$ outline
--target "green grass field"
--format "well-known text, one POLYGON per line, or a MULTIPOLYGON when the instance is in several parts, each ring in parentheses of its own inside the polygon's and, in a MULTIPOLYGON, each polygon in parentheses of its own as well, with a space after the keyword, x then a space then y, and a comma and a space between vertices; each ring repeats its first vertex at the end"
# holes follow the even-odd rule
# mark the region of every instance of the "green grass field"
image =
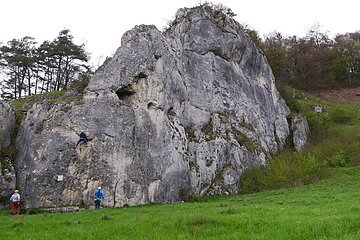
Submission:
POLYGON ((330 169, 332 177, 314 184, 288 189, 273 190, 254 194, 229 196, 222 196, 199 199, 188 202, 170 205, 149 205, 114 209, 104 208, 97 211, 89 210, 73 213, 42 214, 17 216, 10 216, 7 210, 1 211, 0 224, 1 239, 115 239, 360 239, 360 167, 330 169))

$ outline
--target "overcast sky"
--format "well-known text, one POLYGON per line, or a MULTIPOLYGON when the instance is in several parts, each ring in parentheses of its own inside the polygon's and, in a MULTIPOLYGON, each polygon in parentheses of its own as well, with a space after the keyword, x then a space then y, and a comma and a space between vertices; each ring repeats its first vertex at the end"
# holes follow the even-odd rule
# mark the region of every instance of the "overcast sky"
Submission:
MULTIPOLYGON (((14 38, 20 38, 27 35, 35 38, 39 43, 45 40, 53 40, 61 30, 66 28, 70 30, 77 44, 84 43, 87 51, 91 53, 93 65, 99 65, 107 56, 111 56, 120 45, 120 39, 124 32, 139 24, 153 24, 162 31, 166 23, 174 17, 176 10, 182 7, 194 7, 205 0, 95 0, 61 0, 57 1, 47 0, 0 0, 0 42, 5 43, 14 38)), ((211 3, 216 4, 220 3, 232 9, 236 15, 235 19, 242 24, 246 24, 260 33, 261 37, 276 30, 284 35, 294 35, 303 36, 315 23, 319 23, 323 31, 328 31, 331 38, 337 33, 355 32, 360 29, 360 0, 344 0, 340 1, 322 0, 300 0, 296 1, 286 0, 215 0, 211 3)))

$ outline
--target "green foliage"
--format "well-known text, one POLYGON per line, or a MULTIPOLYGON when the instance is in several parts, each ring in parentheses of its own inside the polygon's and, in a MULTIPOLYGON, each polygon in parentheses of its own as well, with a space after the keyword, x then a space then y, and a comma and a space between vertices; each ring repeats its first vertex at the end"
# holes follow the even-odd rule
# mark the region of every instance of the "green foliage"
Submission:
MULTIPOLYGON (((75 96, 71 97, 64 97, 56 98, 48 100, 49 103, 68 103, 75 102, 77 104, 81 104, 82 96, 75 96)), ((70 106, 66 106, 68 107, 62 108, 64 110, 68 110, 72 108, 70 106)))
POLYGON ((262 40, 259 35, 257 31, 253 29, 251 29, 247 26, 245 26, 244 29, 245 33, 248 34, 248 35, 255 45, 260 49, 262 49, 262 40))
POLYGON ((286 77, 286 64, 287 66, 286 57, 286 48, 284 48, 284 43, 283 45, 284 40, 282 35, 278 32, 275 32, 270 35, 266 37, 264 41, 261 45, 263 51, 269 63, 273 73, 276 78, 277 82, 277 83, 285 81, 286 77))
POLYGON ((312 114, 307 117, 307 118, 310 130, 310 137, 309 141, 313 144, 318 144, 322 142, 327 138, 328 134, 328 130, 329 126, 328 125, 327 118, 323 118, 312 114))
POLYGON ((12 108, 15 112, 17 125, 19 125, 25 116, 28 110, 33 107, 34 104, 46 100, 46 102, 51 104, 62 103, 67 103, 74 102, 78 104, 80 103, 82 99, 82 95, 71 96, 67 97, 64 96, 67 91, 63 90, 64 91, 55 91, 49 92, 42 94, 34 95, 12 101, 11 104, 12 108))
POLYGON ((185 186, 181 187, 179 191, 179 195, 180 199, 184 201, 188 200, 191 196, 191 187, 189 186, 185 186))
POLYGON ((184 129, 188 140, 194 142, 198 142, 197 138, 194 131, 191 126, 186 126, 184 129))
POLYGON ((354 113, 351 109, 345 108, 342 106, 336 106, 330 111, 329 116, 329 120, 330 120, 336 123, 343 124, 349 123, 354 117, 354 113))
MULTIPOLYGON (((188 11, 188 14, 190 14, 195 10, 203 9, 210 13, 212 15, 210 16, 215 22, 219 23, 224 21, 226 17, 233 19, 236 15, 231 9, 227 7, 220 3, 221 4, 215 4, 206 1, 205 3, 199 3, 198 6, 197 6, 193 8, 188 11)), ((165 31, 175 26, 181 22, 181 19, 175 18, 174 19, 167 21, 167 27, 164 29, 165 31)), ((186 15, 185 18, 187 17, 186 15)))
MULTIPOLYGON (((256 145, 243 133, 241 131, 234 127, 232 127, 231 132, 234 136, 235 140, 241 145, 246 147, 248 151, 253 151, 257 149, 256 145)), ((250 124, 251 128, 253 127, 250 124)))
POLYGON ((194 171, 199 172, 199 167, 195 159, 190 159, 189 162, 189 167, 191 171, 194 171))
POLYGON ((240 180, 240 192, 243 193, 251 193, 263 191, 266 189, 265 178, 265 172, 262 166, 254 166, 245 170, 242 174, 240 180))
POLYGON ((214 160, 213 158, 209 158, 211 159, 206 159, 206 166, 209 167, 213 164, 214 160))
POLYGON ((244 142, 245 147, 250 151, 253 151, 257 149, 256 145, 250 140, 248 140, 244 142))
MULTIPOLYGON (((11 167, 16 158, 17 152, 17 150, 13 143, 10 145, 1 149, 0 152, 1 174, 3 175, 5 170, 7 170, 11 169, 11 167)), ((5 180, 7 180, 6 178, 5 180)), ((11 180, 10 178, 9 180, 11 180)))
POLYGON ((256 166, 248 169, 241 175, 241 179, 240 192, 245 193, 250 193, 264 190, 284 188, 287 187, 293 187, 311 183, 316 180, 322 169, 320 162, 310 153, 294 153, 286 151, 269 160, 266 166, 260 167, 256 166))
MULTIPOLYGON (((300 89, 316 91, 322 89, 360 86, 360 68, 358 67, 360 60, 360 49, 356 46, 360 45, 360 31, 352 33, 340 34, 333 39, 328 36, 326 32, 322 32, 319 25, 314 25, 308 32, 305 37, 293 36, 283 36, 280 32, 275 32, 267 36, 260 45, 271 67, 276 80, 300 89)), ((256 34, 252 33, 255 40, 257 39, 256 34)))
POLYGON ((21 99, 15 100, 11 102, 11 106, 15 113, 16 117, 16 124, 17 128, 20 126, 21 122, 25 116, 27 111, 31 108, 36 101, 33 97, 26 97, 21 99))
POLYGON ((215 4, 208 2, 204 2, 206 3, 201 4, 197 7, 194 8, 202 8, 213 13, 213 14, 216 18, 220 18, 224 16, 231 18, 235 17, 236 15, 231 9, 221 4, 215 4))
POLYGON ((35 63, 36 59, 34 56, 35 52, 35 42, 34 38, 27 36, 20 39, 13 39, 6 44, 8 45, 0 46, 0 63, 3 68, 7 70, 3 72, 4 76, 8 75, 10 77, 3 79, 3 92, 1 97, 9 99, 14 99, 22 97, 24 93, 29 92, 31 93, 31 88, 29 83, 28 85, 26 80, 27 76, 26 72, 27 73, 31 71, 35 67, 35 63))
POLYGON ((216 139, 216 135, 213 128, 213 124, 211 118, 208 123, 202 126, 201 130, 205 135, 205 137, 207 141, 211 141, 216 139))
POLYGON ((222 123, 226 123, 229 122, 229 114, 225 112, 217 112, 218 115, 222 123))
POLYGON ((41 214, 45 213, 43 209, 39 208, 30 208, 32 209, 28 209, 27 212, 29 215, 41 214))
POLYGON ((296 111, 293 107, 291 110, 293 110, 297 113, 301 113, 302 115, 306 116, 310 129, 310 135, 309 142, 316 145, 320 143, 325 140, 328 136, 329 127, 331 127, 329 123, 330 122, 329 117, 329 112, 317 113, 312 110, 312 105, 319 105, 331 110, 330 104, 327 102, 322 100, 302 91, 297 90, 289 87, 283 87, 287 93, 285 96, 291 94, 291 99, 289 107, 296 106, 296 111))
POLYGON ((2 149, 2 153, 7 156, 12 156, 16 155, 17 151, 16 147, 12 145, 9 145, 9 146, 2 149))
POLYGON ((188 224, 190 227, 197 226, 202 226, 207 224, 211 222, 208 218, 203 216, 198 216, 200 217, 195 217, 195 218, 190 220, 188 223, 188 224))
POLYGON ((311 183, 325 177, 329 168, 351 166, 360 164, 360 117, 360 102, 353 103, 331 104, 320 99, 293 89, 289 88, 285 91, 292 93, 292 100, 296 105, 300 113, 306 116, 310 127, 310 138, 306 147, 301 152, 295 153, 290 149, 276 155, 267 162, 266 166, 247 169, 241 176, 240 191, 244 193, 248 193, 266 190, 297 186, 311 183), (310 106, 319 105, 326 107, 327 111, 320 113, 314 112, 310 106))
POLYGON ((337 151, 336 150, 333 155, 328 158, 327 157, 327 162, 330 167, 342 167, 346 166, 346 154, 345 150, 341 149, 337 151))
POLYGON ((88 85, 90 81, 90 76, 87 74, 81 74, 79 77, 79 79, 71 83, 73 84, 70 85, 70 89, 73 89, 77 91, 82 94, 83 94, 85 89, 88 85))
POLYGON ((281 96, 284 100, 291 111, 291 112, 296 113, 300 113, 301 111, 301 106, 297 99, 295 97, 294 89, 293 89, 281 82, 276 82, 276 85, 279 92, 281 96))
POLYGON ((24 223, 22 222, 13 222, 15 223, 11 224, 11 228, 17 229, 24 226, 24 223))
POLYGON ((223 214, 235 214, 236 212, 235 208, 228 208, 226 209, 220 212, 223 214))
POLYGON ((101 216, 101 220, 111 220, 112 219, 111 216, 104 214, 101 216))

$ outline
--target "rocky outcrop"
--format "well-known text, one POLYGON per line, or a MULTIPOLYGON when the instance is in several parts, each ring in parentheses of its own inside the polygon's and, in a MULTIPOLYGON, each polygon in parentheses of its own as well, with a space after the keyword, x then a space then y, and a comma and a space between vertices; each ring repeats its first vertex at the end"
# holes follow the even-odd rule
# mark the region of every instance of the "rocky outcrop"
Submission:
POLYGON ((9 156, 9 152, 11 151, 10 146, 12 142, 15 128, 15 113, 6 102, 0 101, 0 171, 1 169, 0 176, 0 208, 7 207, 8 205, 8 201, 15 187, 15 171, 11 160, 9 156))
POLYGON ((242 26, 224 14, 204 7, 195 8, 179 10, 171 27, 162 33, 153 26, 140 25, 125 33, 122 39, 121 46, 109 62, 99 70, 91 80, 82 100, 53 104, 46 102, 35 104, 24 120, 17 138, 19 154, 17 161, 18 180, 28 207, 66 205, 92 204, 94 191, 99 184, 105 191, 105 206, 115 206, 141 204, 155 202, 175 202, 187 197, 238 192, 241 173, 250 166, 265 163, 267 155, 282 149, 289 134, 287 118, 289 110, 275 87, 273 75, 264 56, 244 32, 242 26), (88 134, 89 142, 74 148, 81 130, 88 134), (57 181, 57 175, 64 175, 64 181, 57 181))
POLYGON ((296 151, 300 151, 303 147, 307 141, 310 130, 309 131, 309 126, 307 120, 304 116, 300 115, 297 115, 292 118, 291 129, 293 133, 293 141, 294 147, 296 151))

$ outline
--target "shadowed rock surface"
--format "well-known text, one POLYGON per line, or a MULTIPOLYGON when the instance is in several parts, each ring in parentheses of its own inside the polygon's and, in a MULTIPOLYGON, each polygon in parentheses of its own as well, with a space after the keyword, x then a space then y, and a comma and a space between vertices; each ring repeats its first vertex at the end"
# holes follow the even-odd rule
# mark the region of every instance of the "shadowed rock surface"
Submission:
POLYGON ((9 149, 8 149, 12 142, 14 137, 13 135, 15 130, 15 114, 8 104, 0 101, 0 155, 1 159, 0 164, 0 208, 8 206, 9 199, 15 187, 16 178, 15 177, 15 171, 9 156, 9 149))
POLYGON ((9 105, 5 102, 0 101, 0 150, 1 150, 6 147, 7 147, 11 144, 15 128, 15 114, 14 112, 9 105))
POLYGON ((264 56, 244 32, 242 26, 222 13, 203 7, 179 9, 171 27, 162 33, 153 26, 143 25, 137 26, 124 34, 120 47, 110 61, 96 72, 86 89, 84 97, 80 102, 50 104, 46 101, 34 105, 22 123, 17 139, 19 154, 17 159, 18 183, 26 200, 26 207, 93 204, 96 186, 102 186, 105 192, 104 205, 111 206, 133 205, 155 202, 174 202, 193 196, 220 194, 233 194, 238 192, 241 173, 249 166, 264 164, 268 155, 282 149, 289 134, 287 118, 290 111, 276 89, 272 72, 264 56), (75 148, 80 130, 85 131, 91 141, 75 148), (57 175, 64 175, 64 181, 56 182, 57 175))

